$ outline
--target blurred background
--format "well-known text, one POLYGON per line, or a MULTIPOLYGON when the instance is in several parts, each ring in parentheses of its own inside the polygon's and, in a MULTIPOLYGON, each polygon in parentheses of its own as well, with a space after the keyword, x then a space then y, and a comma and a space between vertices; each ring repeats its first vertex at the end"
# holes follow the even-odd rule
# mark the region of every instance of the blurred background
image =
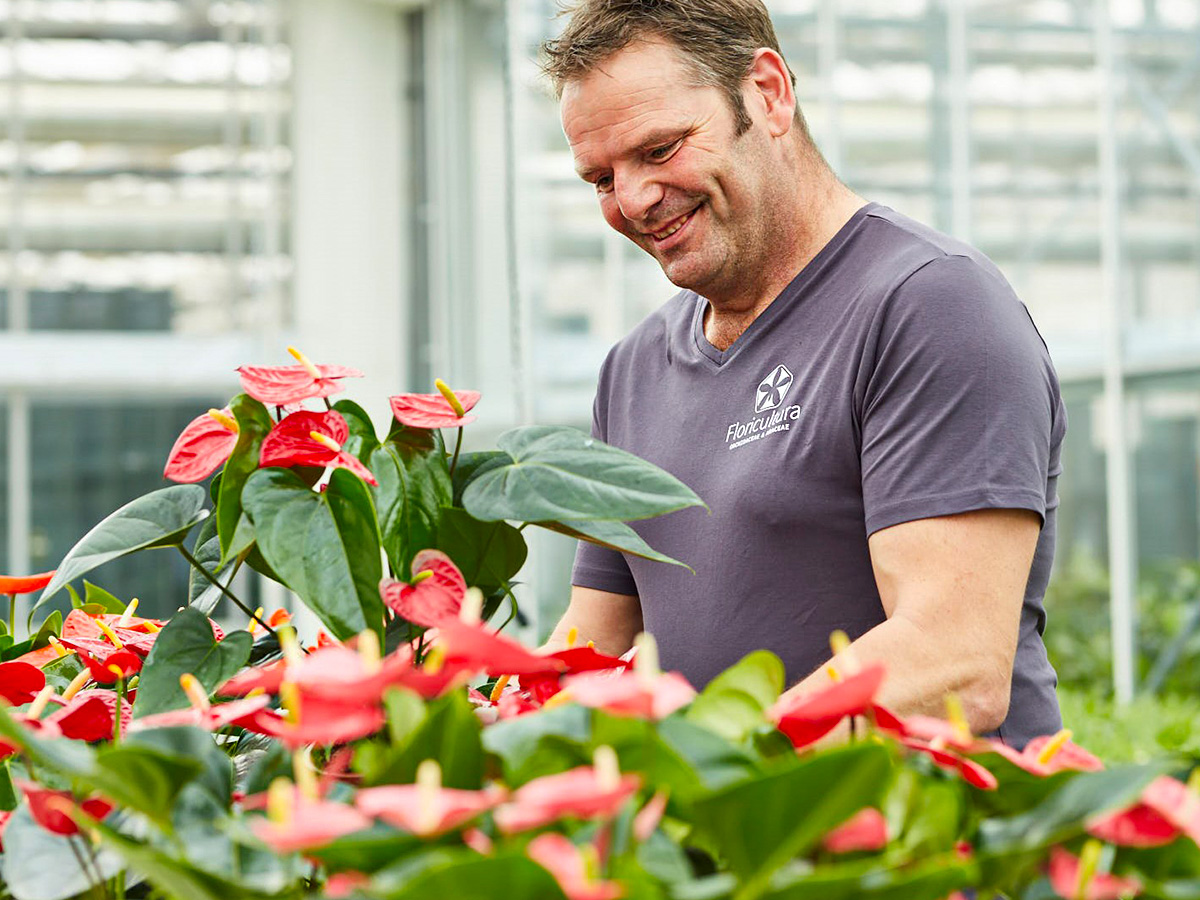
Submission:
MULTIPOLYGON (((468 443, 482 448, 515 423, 588 424, 596 371, 608 347, 673 291, 652 260, 603 225, 591 187, 576 179, 551 95, 537 72, 537 45, 562 27, 552 0, 0 0, 0 572, 49 570, 88 528, 130 498, 159 486, 167 451, 186 421, 237 392, 236 365, 289 363, 283 348, 294 342, 317 361, 355 365, 369 374, 347 392, 384 422, 389 393, 430 389, 435 376, 485 393, 468 443)), ((1166 748, 1200 753, 1200 426, 1200 0, 768 0, 814 136, 837 174, 857 192, 977 245, 998 263, 1032 311, 1059 368, 1070 414, 1048 644, 1063 681, 1063 707, 1090 746, 1115 759, 1166 748)), ((566 600, 572 543, 535 534, 521 594, 533 639, 549 630, 566 600)), ((187 579, 182 559, 145 553, 95 573, 106 589, 161 614, 175 609, 187 579)), ((287 601, 262 584, 241 587, 269 607, 287 601)))

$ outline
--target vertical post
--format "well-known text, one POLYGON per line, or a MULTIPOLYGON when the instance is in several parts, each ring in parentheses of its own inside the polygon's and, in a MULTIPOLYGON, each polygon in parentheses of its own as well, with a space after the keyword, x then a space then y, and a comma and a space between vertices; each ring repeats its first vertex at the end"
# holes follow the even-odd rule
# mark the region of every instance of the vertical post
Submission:
POLYGON ((969 56, 966 0, 945 0, 947 20, 947 99, 949 107, 951 183, 951 212, 952 234, 964 241, 970 241, 972 228, 970 167, 971 163, 971 134, 969 84, 969 56))
MULTIPOLYGON (((17 575, 29 574, 31 570, 30 533, 31 521, 31 492, 30 416, 28 398, 24 391, 11 391, 7 399, 8 487, 7 510, 9 529, 7 544, 8 571, 17 575)), ((17 640, 24 639, 29 598, 18 598, 15 622, 17 640)))
MULTIPOLYGON (((263 289, 266 314, 256 317, 256 321, 267 321, 284 325, 291 325, 291 316, 284 299, 283 274, 280 268, 283 215, 281 181, 278 158, 282 131, 282 97, 283 85, 277 82, 273 72, 263 89, 264 95, 261 140, 262 157, 264 161, 263 177, 267 193, 262 224, 262 243, 259 249, 266 274, 263 289)), ((262 31, 264 48, 272 59, 282 39, 282 29, 280 0, 264 0, 262 14, 264 18, 262 31)))
POLYGON ((1100 199, 1102 294, 1105 314, 1104 391, 1109 560, 1111 583, 1111 620, 1114 690, 1118 704, 1131 701, 1135 684, 1136 651, 1134 633, 1136 564, 1133 549, 1131 470, 1126 417, 1127 412, 1121 335, 1124 312, 1122 289, 1122 251, 1120 237, 1120 191, 1117 119, 1118 82, 1115 37, 1107 0, 1093 0, 1099 112, 1098 158, 1100 199))
POLYGON ((821 137, 822 152, 833 171, 840 175, 842 164, 842 141, 840 108, 835 79, 835 74, 840 51, 839 43, 838 0, 822 0, 817 12, 818 72, 821 101, 828 130, 821 137))
POLYGON ((242 130, 240 103, 240 84, 238 71, 239 47, 242 30, 236 19, 237 7, 232 5, 220 30, 222 42, 229 51, 229 70, 226 84, 227 102, 223 127, 223 140, 227 162, 226 177, 227 191, 224 251, 229 274, 228 289, 225 299, 225 327, 235 331, 240 324, 240 308, 243 295, 241 279, 242 249, 240 189, 241 185, 241 152, 242 130))

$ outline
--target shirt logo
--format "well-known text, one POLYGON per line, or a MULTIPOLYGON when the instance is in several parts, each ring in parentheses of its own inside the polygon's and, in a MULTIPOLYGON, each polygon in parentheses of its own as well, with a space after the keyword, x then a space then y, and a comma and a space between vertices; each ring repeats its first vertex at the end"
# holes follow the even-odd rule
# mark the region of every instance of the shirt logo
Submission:
POLYGON ((781 406, 794 380, 793 374, 785 365, 779 365, 759 384, 756 392, 755 413, 760 413, 775 409, 781 406))

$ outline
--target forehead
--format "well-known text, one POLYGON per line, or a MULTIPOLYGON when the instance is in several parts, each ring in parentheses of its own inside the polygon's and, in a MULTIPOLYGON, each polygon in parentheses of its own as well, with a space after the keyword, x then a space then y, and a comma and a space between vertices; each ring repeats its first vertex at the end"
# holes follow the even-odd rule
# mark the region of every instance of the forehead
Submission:
POLYGON ((694 73, 675 48, 658 39, 640 41, 618 52, 577 81, 568 82, 563 89, 560 110, 563 128, 578 162, 583 166, 587 163, 582 157, 604 150, 628 149, 661 131, 686 127, 711 105, 716 89, 696 86, 694 73))

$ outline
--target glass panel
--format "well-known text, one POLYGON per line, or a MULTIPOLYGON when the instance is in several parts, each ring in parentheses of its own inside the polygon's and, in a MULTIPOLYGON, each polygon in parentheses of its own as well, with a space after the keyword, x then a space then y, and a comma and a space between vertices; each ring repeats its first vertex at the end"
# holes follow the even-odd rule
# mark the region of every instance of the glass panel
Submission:
MULTIPOLYGON (((107 515, 134 498, 167 485, 161 473, 172 444, 185 425, 201 411, 224 402, 224 398, 163 401, 131 400, 92 400, 85 403, 43 401, 31 403, 32 509, 31 556, 34 571, 52 568, 84 534, 107 515)), ((124 600, 139 597, 143 614, 166 616, 187 602, 187 563, 173 550, 146 551, 108 563, 85 577, 124 600)))

